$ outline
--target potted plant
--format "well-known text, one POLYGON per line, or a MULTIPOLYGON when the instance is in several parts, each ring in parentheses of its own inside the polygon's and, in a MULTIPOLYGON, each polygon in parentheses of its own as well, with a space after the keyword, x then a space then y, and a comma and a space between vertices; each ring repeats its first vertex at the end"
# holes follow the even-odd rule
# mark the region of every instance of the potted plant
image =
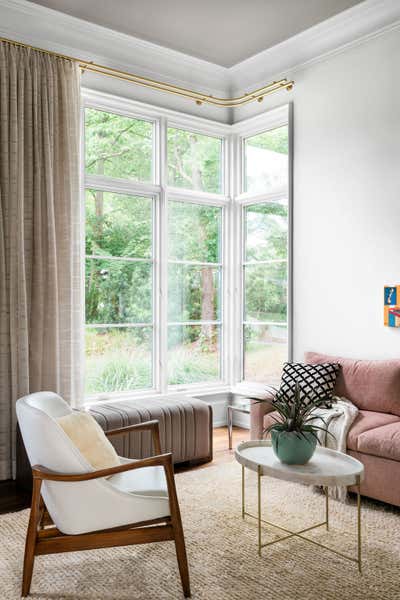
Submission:
POLYGON ((264 433, 271 433, 272 446, 275 454, 282 463, 303 465, 309 461, 314 453, 318 440, 318 431, 323 431, 332 436, 325 426, 315 425, 317 420, 325 424, 324 419, 319 415, 313 414, 314 409, 326 407, 328 398, 305 398, 298 383, 296 381, 294 392, 289 393, 280 391, 276 391, 275 397, 271 402, 274 409, 278 413, 278 417, 272 416, 274 423, 265 429, 264 433))

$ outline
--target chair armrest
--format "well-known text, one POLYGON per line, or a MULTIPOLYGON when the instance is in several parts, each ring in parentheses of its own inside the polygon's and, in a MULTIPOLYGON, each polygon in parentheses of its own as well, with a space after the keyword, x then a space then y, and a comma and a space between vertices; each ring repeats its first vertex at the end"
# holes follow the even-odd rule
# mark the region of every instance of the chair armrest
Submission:
POLYGON ((133 431, 139 432, 149 430, 151 430, 153 439, 154 449, 157 455, 161 455, 161 446, 159 428, 159 420, 152 420, 144 422, 127 426, 120 428, 107 431, 104 432, 107 437, 115 435, 120 435, 129 433, 133 431))
POLYGON ((172 453, 166 453, 128 463, 114 467, 84 473, 68 474, 56 472, 39 465, 32 466, 32 474, 34 479, 63 482, 79 482, 102 478, 119 473, 145 467, 160 466, 167 467, 172 464, 172 453))

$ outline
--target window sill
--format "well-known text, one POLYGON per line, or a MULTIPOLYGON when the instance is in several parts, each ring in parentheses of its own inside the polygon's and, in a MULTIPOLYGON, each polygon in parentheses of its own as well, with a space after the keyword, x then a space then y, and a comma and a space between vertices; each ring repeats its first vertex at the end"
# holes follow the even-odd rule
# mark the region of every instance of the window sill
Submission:
POLYGON ((222 384, 204 385, 197 385, 177 386, 174 388, 169 388, 168 392, 163 394, 154 390, 135 392, 113 393, 106 395, 92 396, 85 399, 81 406, 86 409, 96 405, 110 403, 127 401, 132 400, 155 400, 163 398, 167 399, 178 395, 183 396, 201 397, 214 394, 227 393, 231 392, 232 388, 223 382, 222 384))

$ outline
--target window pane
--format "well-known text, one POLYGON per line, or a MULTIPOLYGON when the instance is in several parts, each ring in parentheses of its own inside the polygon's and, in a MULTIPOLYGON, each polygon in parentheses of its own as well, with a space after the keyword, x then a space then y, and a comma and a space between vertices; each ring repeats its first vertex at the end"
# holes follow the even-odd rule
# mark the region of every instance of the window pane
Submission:
POLYGON ((245 268, 245 320, 263 321, 286 322, 287 318, 287 263, 274 263, 269 265, 261 264, 247 265, 245 268))
POLYGON ((86 323, 135 323, 151 322, 152 318, 152 264, 144 262, 129 262, 122 260, 105 260, 88 258, 86 262, 86 323))
POLYGON ((244 379, 251 381, 255 381, 268 382, 272 384, 279 383, 281 377, 283 364, 287 359, 287 329, 286 325, 244 325, 244 379))
POLYGON ((187 131, 180 129, 168 128, 168 181, 171 186, 217 193, 222 193, 222 143, 221 139, 187 131))
POLYGON ((286 125, 245 139, 244 144, 244 157, 245 165, 244 192, 255 193, 269 192, 286 189, 288 181, 288 129, 286 125))
POLYGON ((259 261, 275 259, 286 259, 287 255, 287 234, 288 224, 287 220, 288 210, 286 205, 275 203, 265 203, 246 207, 245 212, 245 230, 246 234, 245 257, 245 261, 259 261))
POLYGON ((151 258, 152 252, 152 199, 150 198, 118 194, 89 189, 86 193, 86 254, 127 257, 134 258, 151 258))
POLYGON ((91 394, 103 392, 125 391, 148 388, 152 388, 152 328, 119 328, 86 328, 86 394, 91 394))
POLYGON ((219 326, 211 325, 186 325, 182 326, 169 326, 168 331, 168 384, 173 385, 217 381, 220 377, 219 326))
POLYGON ((168 287, 169 305, 169 320, 174 322, 177 321, 188 321, 195 320, 210 321, 219 319, 220 274, 220 270, 209 266, 197 267, 179 264, 169 264, 169 271, 168 287))
POLYGON ((170 201, 168 205, 169 249, 169 258, 175 260, 183 260, 203 262, 220 262, 222 208, 176 201, 170 201))
POLYGON ((153 179, 152 173, 153 139, 153 124, 147 121, 127 117, 93 109, 85 109, 85 158, 86 174, 92 174, 103 175, 120 178, 127 178, 142 181, 149 181, 153 179))

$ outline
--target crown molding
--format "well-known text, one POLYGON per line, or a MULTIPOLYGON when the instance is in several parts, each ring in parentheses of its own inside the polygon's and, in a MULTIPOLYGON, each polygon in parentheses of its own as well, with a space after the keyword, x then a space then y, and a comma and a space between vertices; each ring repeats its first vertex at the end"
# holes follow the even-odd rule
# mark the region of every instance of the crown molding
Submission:
POLYGON ((274 79, 281 73, 291 73, 317 60, 324 60, 335 54, 386 32, 400 25, 400 0, 366 0, 276 45, 237 64, 230 68, 231 91, 235 93, 244 87, 258 85, 260 81, 274 79))
POLYGON ((150 42, 121 33, 113 30, 60 12, 26 0, 1 0, 0 13, 0 36, 30 44, 39 47, 97 63, 186 87, 193 87, 213 95, 226 96, 229 91, 229 77, 226 68, 150 42))
MULTIPOLYGON (((0 36, 21 41, 28 44, 141 75, 218 96, 229 96, 242 93, 248 89, 289 74, 318 60, 324 60, 335 54, 390 30, 400 25, 400 0, 367 0, 320 23, 281 43, 229 68, 224 67, 65 14, 25 0, 1 0, 0 11, 0 36)), ((131 86, 129 94, 137 99, 156 104, 165 104, 171 108, 221 120, 233 121, 237 111, 199 107, 185 100, 168 97, 162 92, 145 92, 142 88, 131 86)), ((118 84, 107 82, 106 86, 101 76, 92 77, 85 76, 83 83, 98 89, 119 93, 118 84)), ((126 86, 122 95, 127 95, 126 86)))

